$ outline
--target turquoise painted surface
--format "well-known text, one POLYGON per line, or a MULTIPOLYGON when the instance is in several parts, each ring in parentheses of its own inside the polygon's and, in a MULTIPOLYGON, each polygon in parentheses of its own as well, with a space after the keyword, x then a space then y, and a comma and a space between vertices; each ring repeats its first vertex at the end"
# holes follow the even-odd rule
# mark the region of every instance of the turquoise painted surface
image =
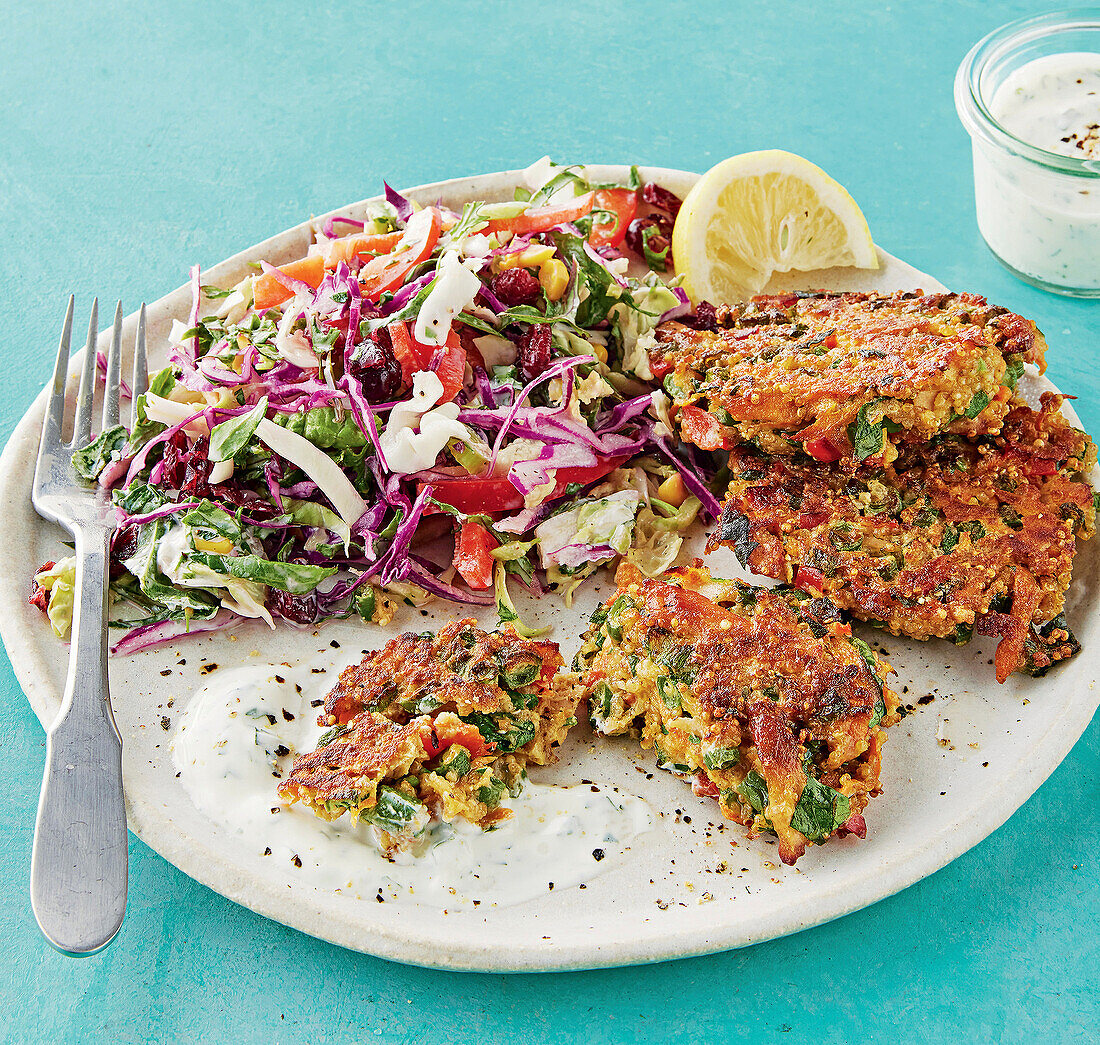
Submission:
MULTIPOLYGON (((219 3, 178 5, 29 3, 7 3, 0 82, 0 279, 5 305, 0 330, 0 437, 6 437, 47 374, 65 293, 152 300, 183 282, 191 261, 210 264, 313 213, 373 193, 385 176, 396 186, 527 164, 537 156, 703 168, 730 154, 759 147, 787 147, 819 162, 854 193, 881 245, 951 285, 972 289, 1035 318, 1050 340, 1050 376, 1081 395, 1077 407, 1092 431, 1100 430, 1097 305, 1048 297, 1015 281, 990 258, 974 227, 969 148, 950 99, 954 70, 969 44, 999 23, 1043 8, 1034 4, 977 2, 650 4, 219 3)), ((1095 722, 1058 771, 1007 825, 953 865, 897 896, 828 926, 739 952, 652 967, 544 976, 456 975, 412 969, 339 950, 264 920, 207 891, 133 840, 130 910, 118 940, 101 956, 77 962, 53 954, 37 934, 25 894, 44 738, 4 661, 0 673, 0 741, 5 797, 0 813, 0 1041, 300 1041, 634 1041, 1079 1040, 1097 1032, 1099 725, 1095 722)))

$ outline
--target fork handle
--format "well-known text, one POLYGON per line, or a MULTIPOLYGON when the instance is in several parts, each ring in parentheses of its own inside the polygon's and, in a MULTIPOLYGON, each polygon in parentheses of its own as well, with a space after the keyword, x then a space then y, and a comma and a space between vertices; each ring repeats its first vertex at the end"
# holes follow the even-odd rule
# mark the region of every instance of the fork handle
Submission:
POLYGON ((126 908, 128 841, 122 782, 122 744, 110 706, 107 665, 107 584, 109 531, 102 526, 75 529, 77 567, 69 667, 61 709, 47 733, 46 761, 36 823, 31 868, 31 897, 33 910, 41 930, 55 948, 73 956, 90 955, 106 946, 118 932, 126 908))

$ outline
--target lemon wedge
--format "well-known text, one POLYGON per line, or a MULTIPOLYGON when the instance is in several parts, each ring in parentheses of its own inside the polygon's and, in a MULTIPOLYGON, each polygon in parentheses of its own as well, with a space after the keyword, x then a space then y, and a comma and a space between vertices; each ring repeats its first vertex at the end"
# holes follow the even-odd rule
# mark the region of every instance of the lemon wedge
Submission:
POLYGON ((674 225, 672 251, 677 271, 684 275, 685 288, 693 301, 728 302, 740 301, 760 292, 775 272, 810 271, 846 266, 867 269, 878 268, 878 260, 866 219, 849 193, 816 165, 797 155, 779 149, 739 154, 721 162, 704 174, 687 195, 674 225))

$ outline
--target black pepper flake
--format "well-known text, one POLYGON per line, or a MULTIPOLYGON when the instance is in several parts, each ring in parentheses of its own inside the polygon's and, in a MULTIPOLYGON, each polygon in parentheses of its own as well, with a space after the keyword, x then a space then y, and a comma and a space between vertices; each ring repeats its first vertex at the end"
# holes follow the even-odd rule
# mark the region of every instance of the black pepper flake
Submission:
POLYGON ((480 906, 481 902, 480 900, 474 900, 473 899, 472 904, 475 908, 479 906, 480 906))
POLYGON ((690 825, 692 821, 691 817, 686 815, 683 818, 683 822, 690 825))
POLYGON ((284 708, 281 712, 282 716, 285 721, 290 722, 295 720, 295 715, 284 708))
POLYGON ((286 679, 282 676, 277 674, 274 677, 275 681, 281 685, 285 683, 286 679))
POLYGON ((295 688, 296 692, 300 695, 302 694, 302 688, 300 684, 295 683, 295 688))
POLYGON ((266 847, 262 855, 267 856, 272 855, 272 851, 270 847, 266 847))
POLYGON ((604 859, 605 855, 605 851, 601 848, 593 849, 592 855, 594 859, 598 862, 604 859))
POLYGON ((292 862, 296 868, 302 868, 302 862, 299 856, 295 854, 292 859, 292 862))
POLYGON ((290 749, 286 745, 280 744, 275 748, 275 756, 282 757, 287 755, 290 753, 290 749))
POLYGON ((168 669, 166 668, 160 672, 161 677, 166 677, 172 674, 172 669, 168 669))
POLYGON ((330 641, 330 648, 337 649, 341 648, 339 642, 335 639, 330 641))
POLYGON ((310 705, 312 708, 321 707, 325 702, 321 699, 315 699, 310 701, 310 705))
POLYGON ((587 888, 586 884, 582 883, 583 884, 580 884, 578 888, 582 890, 584 890, 587 888))
POLYGON ((272 814, 276 814, 280 812, 280 807, 271 807, 270 811, 272 814))
POLYGON ((548 889, 549 891, 553 891, 554 887, 554 883, 549 881, 548 885, 548 889))
POLYGON ((200 674, 208 674, 218 670, 219 665, 216 663, 201 664, 200 670, 200 674))
POLYGON ((311 673, 316 674, 322 674, 326 672, 325 668, 315 667, 311 669, 311 673))
POLYGON ((917 705, 924 706, 932 702, 935 698, 933 694, 928 694, 919 698, 918 697, 917 705))
POLYGON ((168 731, 171 725, 171 720, 169 716, 166 715, 161 717, 160 723, 163 730, 168 731))

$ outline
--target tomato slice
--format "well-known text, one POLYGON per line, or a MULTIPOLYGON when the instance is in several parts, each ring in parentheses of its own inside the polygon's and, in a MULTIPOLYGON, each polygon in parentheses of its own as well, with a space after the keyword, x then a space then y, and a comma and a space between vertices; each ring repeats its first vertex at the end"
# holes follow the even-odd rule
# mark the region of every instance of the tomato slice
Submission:
POLYGON ((363 296, 374 301, 384 293, 400 286, 413 268, 428 258, 438 239, 442 228, 442 220, 438 208, 430 207, 431 218, 427 231, 418 239, 411 237, 406 229, 393 252, 371 259, 359 272, 359 279, 363 296))
POLYGON ((618 247, 624 240, 629 224, 636 214, 638 197, 635 191, 627 189, 599 189, 570 201, 532 210, 512 218, 489 220, 485 233, 510 232, 517 235, 527 235, 544 231, 561 224, 574 221, 596 209, 608 211, 615 215, 615 222, 594 222, 588 241, 597 247, 618 247))
POLYGON ((691 404, 680 409, 680 424, 685 438, 703 450, 732 449, 733 441, 726 435, 720 422, 708 412, 691 404))
MULTIPOLYGON (((402 366, 403 379, 405 383, 411 385, 415 373, 428 369, 437 348, 416 341, 409 325, 401 320, 388 325, 394 355, 402 366)), ((462 387, 465 372, 466 352, 459 334, 453 327, 446 341, 446 352, 435 371, 443 386, 443 396, 440 402, 451 402, 462 387)))
POLYGON ((472 589, 481 590, 493 587, 493 572, 495 561, 490 552, 499 544, 485 527, 475 521, 467 520, 461 524, 455 545, 453 564, 459 573, 472 589))
POLYGON ((611 212, 615 215, 615 224, 595 221, 588 241, 595 247, 619 247, 625 238, 630 222, 635 218, 638 202, 638 195, 635 191, 627 189, 602 189, 595 192, 595 208, 611 212))
POLYGON ((595 194, 590 192, 566 203, 560 203, 547 207, 530 210, 513 218, 492 219, 483 231, 487 234, 498 232, 510 232, 516 235, 526 235, 544 231, 558 225, 572 221, 588 213, 593 207, 595 194))
POLYGON ((400 232, 353 235, 339 239, 330 246, 328 259, 325 266, 329 269, 335 269, 340 261, 350 261, 352 257, 357 255, 366 258, 371 258, 394 251, 404 234, 400 232))
MULTIPOLYGON (((293 293, 282 284, 274 275, 266 273, 257 277, 254 282, 254 310, 260 312, 283 303, 292 297, 293 293)), ((303 281, 315 289, 321 284, 325 274, 324 259, 319 255, 313 255, 279 267, 279 271, 289 277, 303 281)))
MULTIPOLYGON (((506 476, 482 477, 473 476, 459 479, 433 479, 434 498, 464 514, 489 514, 518 509, 523 506, 523 497, 506 476)), ((625 462, 629 458, 623 455, 592 466, 575 466, 556 469, 556 487, 548 501, 560 497, 571 483, 589 484, 604 476, 625 462)), ((418 484, 418 491, 423 488, 423 484, 418 484)))

